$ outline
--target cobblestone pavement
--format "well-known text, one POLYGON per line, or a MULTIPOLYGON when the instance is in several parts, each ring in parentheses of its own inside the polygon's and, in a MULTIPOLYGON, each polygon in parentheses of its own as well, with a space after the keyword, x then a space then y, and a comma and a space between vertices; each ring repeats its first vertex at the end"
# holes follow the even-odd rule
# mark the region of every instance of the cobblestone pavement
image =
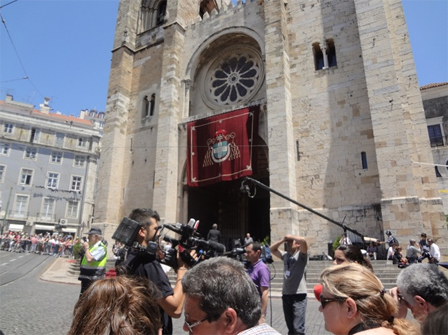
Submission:
MULTIPOLYGON (((0 329, 7 335, 57 335, 66 334, 70 327, 73 309, 79 295, 80 286, 61 283, 47 282, 39 280, 40 277, 49 266, 56 260, 50 256, 46 256, 34 255, 37 257, 47 257, 46 261, 23 277, 9 284, 0 287, 0 329)), ((12 252, 11 257, 16 256, 12 252)))
MULTIPOLYGON (((0 329, 7 335, 57 335, 66 334, 71 324, 73 308, 78 298, 80 287, 72 277, 66 274, 68 267, 66 259, 56 259, 50 256, 30 255, 30 257, 47 257, 46 261, 23 277, 9 284, 0 287, 0 329)), ((323 316, 318 310, 319 303, 313 298, 308 301, 306 321, 308 335, 322 335, 331 334, 324 330, 323 316)), ((282 334, 287 334, 287 329, 284 321, 280 298, 272 298, 270 302, 272 309, 268 306, 268 311, 272 316, 272 326, 282 334)), ((183 322, 183 318, 173 320, 176 335, 187 334, 182 330, 183 322)), ((14 255, 8 256, 0 252, 7 261, 13 260, 14 255)), ((270 324, 271 319, 268 314, 267 320, 270 324)))

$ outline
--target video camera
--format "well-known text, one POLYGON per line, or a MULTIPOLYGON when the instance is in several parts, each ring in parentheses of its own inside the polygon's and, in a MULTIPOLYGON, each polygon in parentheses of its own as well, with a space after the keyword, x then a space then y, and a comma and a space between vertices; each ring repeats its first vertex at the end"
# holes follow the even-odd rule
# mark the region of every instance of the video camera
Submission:
POLYGON ((157 257, 158 243, 154 241, 149 241, 146 247, 138 243, 137 239, 138 233, 142 226, 140 223, 131 219, 124 217, 117 228, 112 237, 114 239, 122 243, 126 249, 132 248, 141 254, 147 255, 155 258, 157 257))
MULTIPOLYGON (((169 242, 174 247, 179 246, 180 257, 187 265, 192 266, 201 261, 215 256, 217 254, 222 254, 225 250, 225 246, 219 243, 212 241, 206 241, 196 230, 200 222, 193 219, 191 219, 187 225, 179 223, 173 224, 166 224, 162 225, 162 230, 161 235, 164 241, 169 242), (179 235, 178 240, 172 237, 163 233, 164 228, 172 231, 179 235), (192 250, 196 250, 198 258, 194 259, 189 252, 192 250)), ((173 266, 170 255, 165 254, 165 263, 170 266, 173 266)))

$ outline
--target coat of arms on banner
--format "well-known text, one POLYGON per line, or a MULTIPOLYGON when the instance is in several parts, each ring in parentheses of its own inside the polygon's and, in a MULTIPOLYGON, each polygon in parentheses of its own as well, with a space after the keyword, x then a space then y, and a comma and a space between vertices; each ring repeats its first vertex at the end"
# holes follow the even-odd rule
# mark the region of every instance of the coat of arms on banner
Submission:
POLYGON ((229 181, 253 174, 254 141, 257 135, 259 106, 251 106, 245 108, 195 120, 187 123, 187 173, 188 185, 192 187, 200 187, 223 181, 229 181))
POLYGON ((203 167, 209 166, 215 163, 219 163, 224 161, 228 159, 233 160, 240 157, 240 151, 234 140, 236 136, 234 132, 227 134, 227 130, 222 129, 215 132, 215 137, 207 139, 208 150, 204 158, 203 167))

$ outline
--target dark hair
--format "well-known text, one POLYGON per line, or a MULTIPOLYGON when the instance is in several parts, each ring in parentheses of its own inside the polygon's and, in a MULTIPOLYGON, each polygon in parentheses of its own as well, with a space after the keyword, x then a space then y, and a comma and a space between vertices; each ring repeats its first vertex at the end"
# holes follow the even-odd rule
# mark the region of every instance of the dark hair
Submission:
POLYGON ((197 265, 187 272, 182 279, 182 283, 183 289, 187 297, 192 297, 198 299, 199 303, 199 308, 207 314, 209 322, 216 321, 227 308, 234 309, 238 317, 249 328, 253 327, 258 324, 261 314, 260 298, 255 285, 247 273, 243 265, 239 262, 230 258, 219 257, 215 257, 202 262, 197 265))
POLYGON ((76 304, 74 310, 74 315, 71 327, 67 335, 75 335, 79 334, 88 335, 108 334, 113 335, 136 335, 157 334, 160 328, 162 327, 159 306, 156 300, 162 295, 159 292, 152 282, 144 278, 117 276, 118 277, 104 279, 96 281, 84 292, 76 304))
POLYGON ((448 303, 445 304, 438 308, 434 311, 428 314, 425 320, 422 325, 422 334, 427 335, 433 335, 448 334, 448 324, 446 320, 446 316, 448 315, 448 303))
POLYGON ((255 253, 256 252, 261 250, 261 246, 260 242, 251 242, 253 243, 249 243, 248 245, 252 245, 252 249, 255 253))
POLYGON ((354 245, 341 245, 335 250, 339 250, 343 252, 345 257, 351 262, 355 262, 368 268, 373 272, 373 268, 371 263, 369 259, 366 257, 364 257, 359 247, 358 247, 354 245))
POLYGON ((129 216, 129 218, 142 224, 144 220, 145 219, 149 217, 153 218, 158 222, 160 221, 160 217, 158 213, 156 211, 149 208, 138 208, 133 210, 129 216))

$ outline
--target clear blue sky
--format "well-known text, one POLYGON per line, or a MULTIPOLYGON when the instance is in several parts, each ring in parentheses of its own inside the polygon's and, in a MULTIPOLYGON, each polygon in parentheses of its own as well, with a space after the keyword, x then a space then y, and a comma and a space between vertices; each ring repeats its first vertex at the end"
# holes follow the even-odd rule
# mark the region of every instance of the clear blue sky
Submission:
MULTIPOLYGON (((118 5, 118 0, 19 0, 0 9, 0 13, 5 21, 14 45, 12 45, 4 25, 0 26, 0 100, 4 100, 6 93, 12 94, 15 100, 31 103, 37 106, 42 102, 45 95, 51 98, 50 104, 53 109, 64 114, 78 114, 81 109, 90 109, 105 110, 111 56, 118 5), (20 79, 28 75, 30 80, 20 79), (14 46, 21 60, 17 57, 14 46)), ((420 86, 431 83, 448 81, 448 0, 403 0, 403 4, 418 74, 420 86)), ((14 0, 0 0, 1 7, 14 0)))

